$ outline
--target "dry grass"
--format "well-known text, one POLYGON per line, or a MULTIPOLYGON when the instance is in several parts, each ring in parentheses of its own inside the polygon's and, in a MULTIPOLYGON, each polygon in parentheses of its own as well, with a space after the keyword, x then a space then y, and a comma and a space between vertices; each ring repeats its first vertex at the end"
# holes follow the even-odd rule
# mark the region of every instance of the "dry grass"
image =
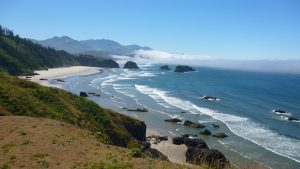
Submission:
POLYGON ((118 147, 104 144, 99 142, 90 131, 76 127, 70 124, 64 123, 58 121, 42 118, 36 118, 17 116, 2 116, 0 119, 0 169, 11 168, 28 168, 32 169, 39 168, 51 168, 60 169, 76 168, 91 169, 98 168, 110 169, 145 168, 180 169, 189 168, 186 166, 175 164, 169 162, 146 158, 134 158, 130 156, 130 150, 125 148, 118 147))

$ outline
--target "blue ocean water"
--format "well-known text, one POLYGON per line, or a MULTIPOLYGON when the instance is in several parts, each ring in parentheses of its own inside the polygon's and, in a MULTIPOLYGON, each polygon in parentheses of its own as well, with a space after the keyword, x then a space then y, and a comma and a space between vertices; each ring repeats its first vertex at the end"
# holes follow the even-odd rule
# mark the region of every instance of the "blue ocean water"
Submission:
POLYGON ((282 109, 287 111, 293 117, 300 119, 300 75, 278 74, 225 70, 206 68, 196 68, 197 72, 180 73, 176 73, 172 71, 161 71, 157 65, 141 65, 141 70, 137 71, 118 69, 107 70, 103 73, 93 75, 72 77, 67 79, 68 83, 65 85, 65 89, 77 94, 81 91, 96 92, 100 93, 102 97, 92 97, 90 98, 101 105, 129 115, 135 116, 145 121, 148 127, 154 128, 167 135, 178 135, 186 133, 192 133, 199 134, 200 129, 190 129, 180 125, 165 123, 163 119, 176 117, 185 120, 199 121, 205 125, 213 132, 224 132, 230 136, 224 139, 217 139, 205 136, 198 135, 207 141, 211 147, 221 148, 225 154, 230 156, 231 151, 237 153, 246 158, 251 159, 272 168, 296 168, 300 167, 300 122, 290 121, 284 116, 274 113, 273 109, 282 109), (142 114, 141 113, 127 112, 123 108, 148 108, 150 112, 142 114), (209 101, 201 98, 206 95, 215 96, 220 100, 214 101, 209 101), (217 123, 221 126, 219 130, 210 126, 211 123, 217 123), (188 113, 181 113, 183 111, 188 113))

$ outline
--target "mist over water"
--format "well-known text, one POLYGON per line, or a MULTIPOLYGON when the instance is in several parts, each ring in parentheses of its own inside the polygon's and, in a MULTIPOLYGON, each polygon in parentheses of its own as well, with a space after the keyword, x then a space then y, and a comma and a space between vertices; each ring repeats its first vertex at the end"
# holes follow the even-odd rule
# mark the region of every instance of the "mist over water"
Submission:
POLYGON ((171 53, 162 51, 150 50, 136 50, 133 57, 115 55, 113 57, 121 61, 129 60, 133 60, 139 63, 144 64, 148 63, 159 64, 185 64, 187 65, 198 66, 216 68, 227 69, 248 71, 263 72, 283 73, 296 74, 300 74, 300 59, 287 60, 273 59, 250 60, 232 59, 217 58, 212 56, 191 54, 177 53, 171 53))

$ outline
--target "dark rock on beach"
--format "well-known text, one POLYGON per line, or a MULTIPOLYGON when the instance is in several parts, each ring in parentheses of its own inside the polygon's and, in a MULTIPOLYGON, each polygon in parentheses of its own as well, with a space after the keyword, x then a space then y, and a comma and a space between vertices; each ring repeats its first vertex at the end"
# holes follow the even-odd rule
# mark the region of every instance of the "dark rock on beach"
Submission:
POLYGON ((208 148, 207 144, 201 139, 194 139, 186 138, 185 140, 185 144, 187 147, 191 147, 204 148, 208 148))
POLYGON ((185 143, 185 142, 187 138, 183 137, 175 137, 172 139, 172 143, 176 145, 186 144, 185 143))
POLYGON ((124 66, 124 69, 140 69, 135 62, 129 61, 127 61, 124 66))
POLYGON ((144 108, 145 109, 138 108, 136 109, 127 109, 127 111, 131 111, 140 112, 148 112, 148 110, 144 108))
POLYGON ((175 118, 171 118, 173 119, 166 119, 163 121, 168 122, 174 122, 175 123, 182 122, 182 120, 175 118))
POLYGON ((61 82, 67 82, 64 80, 60 79, 56 79, 56 81, 61 82))
POLYGON ((149 155, 153 158, 158 159, 165 161, 169 161, 168 157, 159 151, 155 149, 151 148, 148 149, 143 152, 149 155))
POLYGON ((211 132, 208 130, 206 129, 201 132, 200 133, 200 134, 205 135, 211 135, 211 132))
POLYGON ((163 136, 151 135, 152 136, 148 136, 147 139, 146 137, 147 141, 151 141, 153 144, 157 144, 161 142, 162 141, 167 141, 168 139, 168 137, 167 136, 163 136))
POLYGON ((49 79, 43 78, 38 79, 44 81, 48 80, 49 79))
POLYGON ((99 97, 100 97, 100 94, 94 94, 94 96, 99 97))
POLYGON ((95 95, 95 93, 94 92, 90 92, 87 94, 95 95))
POLYGON ((228 135, 224 133, 216 133, 212 135, 213 137, 222 138, 228 137, 228 135))
POLYGON ((187 126, 195 128, 204 128, 205 126, 199 123, 188 121, 190 120, 186 120, 184 123, 185 126, 187 126))
POLYGON ((191 139, 188 134, 187 134, 180 137, 174 137, 172 140, 173 144, 178 145, 186 144, 184 145, 186 145, 188 149, 185 154, 186 158, 186 162, 189 163, 197 165, 202 165, 204 164, 209 166, 209 168, 223 169, 229 167, 230 165, 229 161, 226 158, 222 153, 217 150, 211 149, 209 149, 209 148, 205 142, 201 139, 191 139))
POLYGON ((205 164, 209 166, 211 168, 219 169, 223 169, 229 167, 230 165, 229 161, 226 158, 222 153, 217 150, 205 148, 197 147, 189 147, 186 153, 186 162, 189 163, 197 165, 201 165, 205 164))
POLYGON ((88 96, 86 92, 81 91, 80 94, 81 97, 88 97, 88 96))
POLYGON ((194 71, 196 70, 191 67, 183 65, 179 65, 177 66, 176 67, 175 72, 185 72, 194 71))
POLYGON ((220 126, 218 124, 212 123, 211 125, 215 128, 219 128, 220 126))
POLYGON ((160 70, 172 70, 167 66, 169 65, 162 65, 164 66, 160 66, 160 70))

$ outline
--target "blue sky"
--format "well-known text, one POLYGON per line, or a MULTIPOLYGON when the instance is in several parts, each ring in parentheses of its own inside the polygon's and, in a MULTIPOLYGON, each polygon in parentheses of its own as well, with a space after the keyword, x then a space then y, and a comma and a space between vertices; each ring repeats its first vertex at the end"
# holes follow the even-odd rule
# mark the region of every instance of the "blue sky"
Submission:
POLYGON ((98 39, 105 38, 115 40, 123 44, 136 44, 149 46, 157 50, 182 53, 199 54, 228 59, 300 59, 300 0, 294 0, 181 0, 87 0, 83 1, 69 0, 0 0, 0 24, 11 29, 23 37, 38 39, 44 39, 56 36, 66 35, 78 40, 87 39, 98 39))

